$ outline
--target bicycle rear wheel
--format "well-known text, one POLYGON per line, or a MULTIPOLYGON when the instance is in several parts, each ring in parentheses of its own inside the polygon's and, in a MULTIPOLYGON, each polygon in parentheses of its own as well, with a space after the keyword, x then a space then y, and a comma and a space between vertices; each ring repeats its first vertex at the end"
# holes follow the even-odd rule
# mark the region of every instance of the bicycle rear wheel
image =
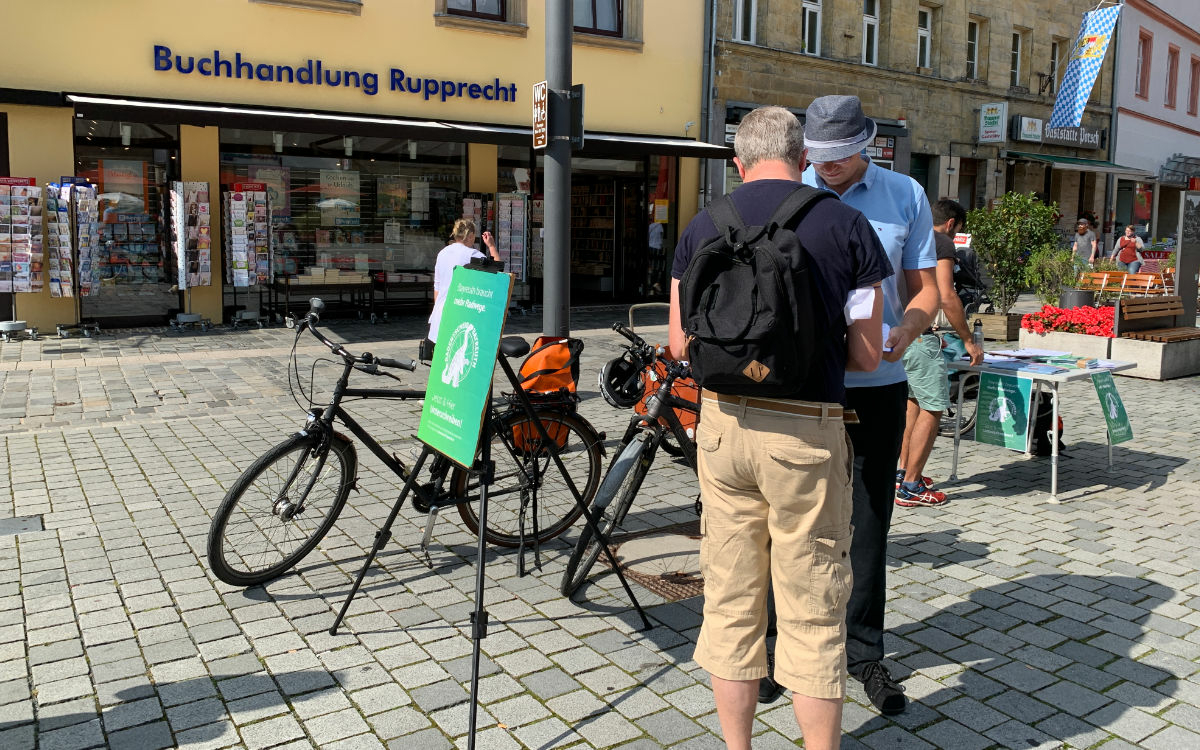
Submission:
MULTIPOLYGON (((595 523, 605 539, 609 539, 613 531, 622 524, 652 463, 657 445, 652 432, 640 431, 628 444, 611 466, 599 488, 591 508, 593 516, 600 514, 595 523)), ((566 566, 560 587, 561 593, 569 598, 580 588, 603 551, 603 546, 586 523, 566 566)))
MULTIPOLYGON (((491 457, 497 463, 494 482, 489 489, 488 522, 484 537, 490 544, 511 548, 520 545, 523 520, 526 543, 544 542, 561 534, 577 520, 582 512, 563 476, 555 464, 534 423, 523 413, 516 412, 502 418, 500 434, 489 428, 483 437, 491 441, 491 457), (536 499, 536 536, 532 514, 536 499)), ((592 426, 578 416, 562 412, 543 410, 535 413, 558 446, 560 458, 585 504, 595 495, 601 472, 601 439, 592 426)), ((457 469, 450 483, 456 497, 479 494, 479 477, 457 469)), ((479 522, 476 505, 473 501, 458 504, 463 522, 472 533, 479 533, 479 522)))
POLYGON ((356 453, 350 441, 339 435, 332 435, 326 448, 318 450, 319 437, 295 435, 264 454, 236 480, 213 517, 207 543, 209 565, 217 578, 232 585, 251 586, 272 580, 290 569, 314 548, 331 528, 344 505, 356 474, 356 453))
POLYGON ((955 431, 955 418, 958 407, 959 390, 962 389, 962 410, 959 428, 959 436, 966 438, 970 437, 973 433, 977 412, 980 377, 978 373, 966 372, 957 381, 950 386, 950 408, 942 414, 939 424, 939 435, 946 437, 954 437, 955 431))

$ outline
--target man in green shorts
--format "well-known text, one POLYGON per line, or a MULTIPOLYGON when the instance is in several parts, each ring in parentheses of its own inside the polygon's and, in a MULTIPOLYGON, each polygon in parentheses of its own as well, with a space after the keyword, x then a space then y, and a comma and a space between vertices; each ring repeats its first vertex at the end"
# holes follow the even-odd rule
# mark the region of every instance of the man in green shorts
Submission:
POLYGON ((954 285, 955 250, 952 238, 965 224, 965 210, 954 200, 942 199, 932 206, 937 264, 936 279, 942 309, 932 327, 912 343, 904 353, 903 361, 908 381, 908 399, 905 429, 897 471, 895 504, 906 507, 942 505, 946 500, 945 494, 932 488, 930 480, 922 474, 936 438, 941 415, 949 406, 948 368, 942 354, 941 334, 951 329, 961 337, 973 364, 982 363, 983 349, 973 342, 962 305, 954 285))

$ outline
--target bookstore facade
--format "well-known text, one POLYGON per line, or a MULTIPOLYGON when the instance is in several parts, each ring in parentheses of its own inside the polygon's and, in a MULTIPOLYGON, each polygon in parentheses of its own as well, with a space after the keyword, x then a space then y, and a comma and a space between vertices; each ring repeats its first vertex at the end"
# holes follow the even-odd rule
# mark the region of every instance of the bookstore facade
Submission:
MULTIPOLYGON (((68 232, 54 234, 55 254, 74 243, 74 258, 44 265, 34 250, 19 289, 4 286, 5 247, 0 255, 0 317, 16 316, 44 329, 76 318, 117 326, 161 324, 178 312, 198 313, 210 321, 255 320, 294 309, 315 293, 359 316, 428 310, 433 263, 455 219, 466 214, 494 233, 524 304, 541 300, 542 153, 530 147, 531 86, 544 78, 542 9, 515 2, 499 3, 506 20, 453 17, 442 0, 420 14, 411 5, 364 1, 356 13, 227 0, 219 23, 199 11, 175 12, 165 28, 156 5, 137 24, 122 24, 123 44, 107 51, 102 76, 98 70, 19 66, 20 52, 0 52, 0 174, 25 177, 49 191, 69 181, 81 184, 68 232), (189 29, 171 39, 158 28, 189 29)), ((724 150, 694 142, 700 109, 702 10, 618 1, 618 16, 587 20, 604 28, 576 29, 573 78, 586 84, 586 146, 573 154, 571 278, 573 303, 665 299, 671 251, 680 228, 696 211, 700 157, 725 157, 724 150), (667 87, 636 73, 649 62, 679 75, 667 87)), ((105 21, 97 10, 49 23, 44 11, 29 7, 26 28, 54 28, 55 45, 74 32, 82 39, 105 21)), ((10 248, 10 262, 27 260, 10 248)))

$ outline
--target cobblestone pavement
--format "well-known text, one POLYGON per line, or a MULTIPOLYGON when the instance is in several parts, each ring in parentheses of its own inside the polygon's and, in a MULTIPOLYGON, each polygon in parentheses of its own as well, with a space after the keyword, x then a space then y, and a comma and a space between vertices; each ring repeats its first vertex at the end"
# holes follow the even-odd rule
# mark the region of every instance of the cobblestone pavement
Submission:
MULTIPOLYGON (((338 637, 326 632, 399 485, 363 450, 359 485, 333 531, 294 573, 263 587, 235 589, 213 579, 203 553, 210 515, 241 470, 301 423, 284 375, 291 332, 271 329, 187 334, 141 331, 0 345, 0 446, 9 470, 0 474, 0 518, 40 516, 46 530, 0 531, 0 748, 317 747, 465 748, 471 643, 468 620, 474 585, 474 542, 452 511, 437 523, 430 567, 415 552, 425 520, 407 509, 338 637)), ((1061 504, 1048 504, 1048 461, 964 442, 958 482, 948 482, 950 446, 940 442, 927 472, 942 482, 954 501, 942 509, 897 509, 890 553, 888 664, 914 703, 895 719, 880 718, 853 683, 843 719, 847 748, 1200 748, 1200 591, 1197 463, 1198 379, 1154 383, 1118 378, 1137 437, 1115 450, 1116 470, 1107 472, 1102 418, 1090 385, 1065 388, 1066 453, 1060 476, 1061 504)), ((491 632, 484 645, 478 748, 716 748, 722 745, 707 677, 691 659, 702 601, 666 602, 637 587, 657 626, 644 634, 612 575, 596 576, 577 605, 556 592, 573 532, 545 547, 542 570, 518 578, 512 551, 490 553, 486 570, 491 632)), ((582 414, 615 437, 627 418, 595 396, 594 375, 621 340, 605 326, 624 317, 623 308, 574 314, 573 327, 585 340, 582 414)), ((691 519, 696 480, 685 467, 661 459, 630 516, 633 528, 656 528, 691 519)), ((424 323, 414 317, 374 327, 356 322, 330 326, 340 338, 386 356, 413 354, 424 323)), ((417 404, 359 405, 352 410, 387 445, 403 452, 416 428, 417 404)), ((755 748, 792 747, 799 734, 788 703, 781 699, 758 713, 755 748)), ((511 320, 512 331, 537 332, 539 318, 511 320)), ((300 350, 304 373, 320 350, 306 341, 300 350)))

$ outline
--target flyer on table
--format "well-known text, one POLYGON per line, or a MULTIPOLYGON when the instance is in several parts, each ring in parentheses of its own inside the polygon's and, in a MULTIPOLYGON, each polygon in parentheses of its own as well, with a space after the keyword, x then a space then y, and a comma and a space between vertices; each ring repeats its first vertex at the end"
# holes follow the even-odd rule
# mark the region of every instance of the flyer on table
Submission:
POLYGON ((439 327, 439 334, 417 436, 421 441, 461 466, 469 468, 473 465, 484 413, 488 400, 499 343, 508 307, 513 277, 505 273, 492 273, 460 267, 454 269, 439 327))

